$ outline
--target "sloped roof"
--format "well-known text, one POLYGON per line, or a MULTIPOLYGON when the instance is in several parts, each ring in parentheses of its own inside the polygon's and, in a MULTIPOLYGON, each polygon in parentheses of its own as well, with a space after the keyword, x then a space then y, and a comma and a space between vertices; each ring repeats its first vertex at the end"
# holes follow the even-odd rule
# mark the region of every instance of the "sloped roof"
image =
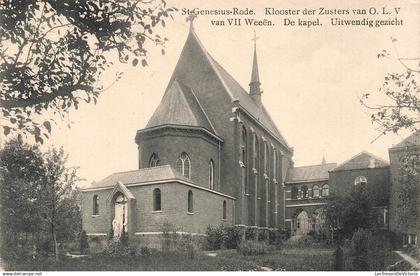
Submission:
POLYGON ((408 147, 412 146, 416 146, 420 145, 420 130, 417 131, 413 133, 402 141, 396 145, 395 144, 392 148, 408 147))
POLYGON ((378 168, 390 166, 388 162, 368 152, 364 151, 344 162, 335 168, 334 171, 345 170, 363 169, 372 168, 378 168))
POLYGON ((321 180, 325 180, 329 178, 329 172, 336 167, 337 163, 327 163, 329 164, 324 164, 309 166, 305 166, 292 168, 288 169, 286 179, 286 183, 301 182, 307 182, 321 180))
POLYGON ((163 97, 159 105, 150 119, 145 128, 149 128, 157 126, 170 124, 171 125, 178 125, 202 127, 216 134, 215 130, 206 115, 192 89, 188 87, 176 80, 174 80, 169 87, 163 97))
POLYGON ((177 171, 173 169, 170 165, 167 165, 150 168, 146 168, 138 170, 114 173, 105 178, 98 182, 94 182, 88 187, 86 189, 94 188, 111 187, 116 185, 116 183, 120 182, 124 185, 138 183, 145 183, 149 182, 166 180, 179 179, 190 182, 190 180, 185 177, 177 171))
MULTIPOLYGON (((290 148, 286 141, 280 133, 264 107, 260 108, 257 105, 246 91, 215 59, 211 57, 198 38, 193 29, 191 29, 185 44, 179 60, 168 86, 170 86, 173 81, 189 74, 188 70, 196 66, 204 67, 210 69, 205 73, 214 75, 220 82, 224 88, 224 92, 228 95, 231 101, 238 100, 240 106, 250 114, 278 140, 287 148, 290 148), (185 64, 183 59, 188 60, 189 64, 185 64)), ((203 79, 199 79, 195 80, 189 84, 194 91, 194 81, 201 82, 209 79, 209 75, 203 75, 203 79)))
POLYGON ((289 145, 281 134, 276 126, 270 117, 264 106, 260 109, 258 106, 247 92, 220 64, 209 55, 210 58, 214 64, 215 69, 218 71, 220 76, 226 84, 228 88, 232 95, 232 99, 235 99, 239 100, 239 104, 264 126, 283 144, 289 148, 289 145))

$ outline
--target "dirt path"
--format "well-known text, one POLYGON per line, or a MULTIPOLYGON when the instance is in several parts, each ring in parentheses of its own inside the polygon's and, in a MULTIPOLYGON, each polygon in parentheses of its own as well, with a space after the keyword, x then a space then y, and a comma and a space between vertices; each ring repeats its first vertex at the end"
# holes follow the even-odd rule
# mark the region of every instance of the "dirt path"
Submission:
POLYGON ((411 265, 418 270, 420 270, 420 261, 418 264, 417 260, 410 256, 400 251, 393 251, 396 253, 411 265))

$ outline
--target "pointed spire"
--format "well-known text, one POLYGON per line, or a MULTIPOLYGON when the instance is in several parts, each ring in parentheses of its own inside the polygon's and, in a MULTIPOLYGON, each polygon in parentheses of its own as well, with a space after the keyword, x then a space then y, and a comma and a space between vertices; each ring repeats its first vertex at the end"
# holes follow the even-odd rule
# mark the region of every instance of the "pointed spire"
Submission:
POLYGON ((249 85, 250 87, 250 94, 252 98, 259 107, 263 106, 262 105, 261 100, 261 96, 262 92, 260 88, 261 82, 260 84, 259 76, 256 46, 256 41, 258 38, 254 30, 254 36, 252 39, 254 42, 254 50, 253 63, 251 77, 251 81, 249 85))
POLYGON ((193 22, 197 16, 198 15, 194 12, 193 12, 191 13, 190 13, 186 19, 187 23, 189 20, 190 24, 190 31, 192 31, 194 29, 193 22))
POLYGON ((323 156, 322 161, 322 163, 320 164, 325 165, 326 163, 326 161, 325 156, 323 156))

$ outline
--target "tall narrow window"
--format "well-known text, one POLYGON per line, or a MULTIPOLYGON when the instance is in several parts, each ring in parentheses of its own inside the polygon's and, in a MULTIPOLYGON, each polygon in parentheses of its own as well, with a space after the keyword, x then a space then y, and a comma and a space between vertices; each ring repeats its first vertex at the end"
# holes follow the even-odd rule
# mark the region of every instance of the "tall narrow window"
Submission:
POLYGON ((254 160, 253 161, 253 167, 258 170, 258 158, 259 146, 259 142, 256 134, 254 134, 254 138, 253 153, 254 160))
POLYGON ((214 189, 214 163, 212 159, 210 159, 208 167, 209 181, 209 187, 210 189, 214 189))
POLYGON ((242 186, 246 194, 248 194, 249 189, 248 185, 246 169, 247 163, 247 134, 246 130, 244 126, 242 126, 241 139, 241 155, 240 160, 241 162, 242 186))
POLYGON ((246 165, 247 145, 247 135, 245 127, 242 127, 241 142, 241 160, 244 165, 246 165))
POLYGON ((269 166, 269 148, 267 143, 265 143, 264 148, 264 173, 268 174, 269 166))
POLYGON ((223 203, 222 218, 225 219, 226 219, 227 215, 226 214, 226 200, 224 200, 223 203))
POLYGON ((273 155, 273 178, 277 179, 277 152, 278 151, 274 150, 273 155))
POLYGON ((193 193, 190 189, 190 191, 188 191, 188 211, 189 213, 193 213, 193 193))
POLYGON ((99 215, 99 199, 98 195, 94 195, 93 198, 93 215, 99 215))
POLYGON ((296 187, 292 187, 291 192, 291 198, 293 199, 297 199, 298 195, 298 188, 296 187))
POLYGON ((156 211, 161 211, 161 192, 159 188, 155 188, 153 192, 153 210, 156 211))
POLYGON ((322 186, 322 191, 321 193, 322 197, 328 197, 329 195, 329 188, 328 184, 326 184, 322 186))
POLYGON ((304 185, 301 187, 302 193, 302 198, 308 198, 309 196, 308 189, 306 185, 304 185))
POLYGON ((149 163, 149 167, 154 167, 159 166, 160 161, 158 155, 155 153, 153 153, 150 158, 149 163))
POLYGON ((183 152, 179 157, 176 163, 177 170, 183 175, 188 178, 191 178, 191 164, 190 159, 187 153, 183 152))
POLYGON ((316 198, 319 197, 320 193, 319 194, 319 189, 318 185, 314 185, 312 189, 312 197, 316 198))

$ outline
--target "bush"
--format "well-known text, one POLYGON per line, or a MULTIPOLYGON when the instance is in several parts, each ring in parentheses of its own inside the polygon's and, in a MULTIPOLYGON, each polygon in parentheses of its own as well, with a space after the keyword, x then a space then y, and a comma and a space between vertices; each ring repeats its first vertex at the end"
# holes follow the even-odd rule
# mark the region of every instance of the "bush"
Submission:
POLYGON ((224 244, 227 249, 236 249, 239 243, 240 239, 239 235, 239 231, 238 227, 225 227, 224 229, 225 233, 225 237, 224 244))
POLYGON ((177 252, 181 252, 185 254, 186 254, 189 259, 193 259, 195 255, 195 246, 192 235, 190 234, 183 234, 179 240, 179 241, 177 245, 177 252))
POLYGON ((206 232, 207 238, 207 248, 210 250, 216 250, 221 249, 222 246, 225 240, 225 232, 222 226, 217 227, 213 227, 209 225, 207 228, 206 232))
POLYGON ((359 229, 353 234, 352 241, 351 259, 352 261, 352 270, 359 271, 369 271, 369 248, 372 243, 372 235, 370 231, 363 229, 359 229))
POLYGON ((268 239, 268 235, 267 231, 261 230, 259 230, 258 233, 258 241, 266 241, 268 239))
POLYGON ((247 227, 245 231, 245 239, 248 240, 253 240, 257 239, 258 235, 258 229, 253 227, 247 227))
POLYGON ((80 252, 81 254, 85 254, 87 253, 89 248, 88 237, 85 230, 81 232, 80 241, 80 252))
POLYGON ((129 247, 128 246, 124 246, 121 241, 109 241, 101 254, 104 255, 111 257, 123 257, 131 255, 131 252, 129 247))
POLYGON ((142 246, 140 249, 140 255, 143 256, 150 256, 151 254, 151 253, 150 249, 146 246, 142 246))
POLYGON ((237 251, 241 254, 246 256, 249 255, 263 255, 269 253, 270 249, 269 245, 265 242, 256 241, 254 240, 242 240, 238 246, 237 251))

